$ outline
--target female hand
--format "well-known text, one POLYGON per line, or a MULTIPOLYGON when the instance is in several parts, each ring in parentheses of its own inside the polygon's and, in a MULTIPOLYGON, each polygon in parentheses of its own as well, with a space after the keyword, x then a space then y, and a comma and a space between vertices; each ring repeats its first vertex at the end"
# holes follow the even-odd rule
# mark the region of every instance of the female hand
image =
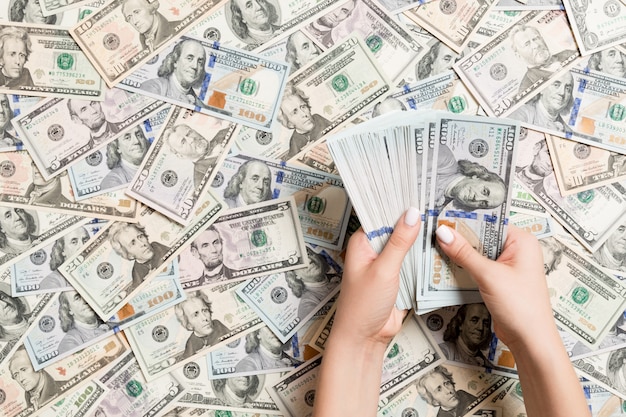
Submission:
POLYGON ((415 208, 410 208, 396 224, 392 235, 381 253, 377 255, 371 247, 363 230, 359 229, 350 239, 347 250, 339 300, 333 325, 333 333, 342 335, 342 339, 359 343, 364 342, 371 342, 387 344, 400 329, 407 311, 398 310, 394 305, 399 290, 399 274, 403 259, 414 242, 420 229, 420 212, 415 208))
POLYGON ((478 285, 481 295, 491 314, 497 336, 511 349, 518 345, 523 346, 524 341, 541 340, 542 332, 556 332, 544 271, 543 255, 540 244, 534 236, 510 224, 507 237, 502 253, 496 261, 491 260, 478 253, 465 239, 461 234, 446 226, 440 226, 436 233, 441 248, 451 260, 469 272, 478 285))

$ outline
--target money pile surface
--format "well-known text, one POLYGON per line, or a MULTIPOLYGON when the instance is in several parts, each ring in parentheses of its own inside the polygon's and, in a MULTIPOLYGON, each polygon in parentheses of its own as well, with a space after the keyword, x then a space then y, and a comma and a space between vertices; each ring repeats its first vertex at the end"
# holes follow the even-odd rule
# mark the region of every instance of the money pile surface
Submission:
POLYGON ((399 216, 411 205, 422 211, 422 232, 405 263, 397 306, 414 310, 387 349, 380 387, 379 416, 437 415, 441 409, 419 394, 426 379, 447 374, 457 389, 456 415, 522 415, 525 411, 513 355, 494 333, 489 313, 469 277, 440 254, 432 234, 443 223, 463 233, 485 257, 497 258, 511 223, 540 237, 554 316, 586 394, 594 416, 621 415, 626 394, 620 368, 626 349, 625 303, 626 249, 626 35, 623 23, 626 7, 617 0, 364 0, 220 0, 7 0, 0 5, 0 390, 0 416, 310 416, 317 374, 333 323, 347 238, 362 224, 375 250, 380 251, 399 216), (488 199, 462 198, 460 166, 472 166, 497 182, 488 199), (458 323, 473 321, 476 340, 468 345, 458 323))

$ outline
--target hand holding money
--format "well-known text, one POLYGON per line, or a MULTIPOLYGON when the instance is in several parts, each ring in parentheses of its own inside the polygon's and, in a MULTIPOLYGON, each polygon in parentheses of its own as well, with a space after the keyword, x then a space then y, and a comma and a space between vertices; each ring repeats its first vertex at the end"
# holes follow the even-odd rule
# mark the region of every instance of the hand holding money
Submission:
POLYGON ((418 209, 411 207, 396 224, 395 229, 383 251, 378 255, 374 252, 362 230, 356 232, 348 244, 341 295, 335 315, 332 333, 328 340, 321 371, 321 376, 316 394, 316 412, 320 415, 355 415, 364 414, 366 410, 373 409, 377 401, 380 381, 383 353, 389 341, 400 330, 406 311, 401 311, 394 307, 399 285, 399 276, 402 260, 417 237, 420 227, 418 209), (345 402, 341 399, 358 397, 362 399, 368 398, 372 401, 345 402), (374 371, 363 369, 365 363, 374 371))
POLYGON ((529 415, 540 415, 550 409, 553 414, 564 415, 566 407, 572 413, 586 408, 586 402, 579 385, 578 378, 574 372, 554 324, 545 276, 540 266, 544 261, 540 246, 533 236, 515 227, 509 227, 508 236, 501 254, 497 261, 487 259, 474 250, 461 234, 446 226, 440 226, 436 233, 441 248, 451 259, 469 272, 478 284, 484 301, 492 315, 497 334, 513 352, 522 384, 526 408, 529 415), (553 376, 556 371, 564 377, 555 388, 553 376), (567 395, 569 399, 567 403, 549 398, 566 398, 560 395, 567 395), (555 397, 545 394, 554 391, 555 397))

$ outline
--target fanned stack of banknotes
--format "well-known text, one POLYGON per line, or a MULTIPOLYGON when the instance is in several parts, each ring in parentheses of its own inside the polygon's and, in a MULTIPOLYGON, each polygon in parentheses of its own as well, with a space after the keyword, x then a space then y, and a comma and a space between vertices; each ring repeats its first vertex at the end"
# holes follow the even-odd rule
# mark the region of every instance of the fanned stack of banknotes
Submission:
POLYGON ((624 416, 626 337, 626 44, 626 5, 617 0, 576 3, 571 0, 222 0, 5 0, 0 3, 0 417, 311 416, 317 378, 340 289, 346 240, 362 224, 376 252, 382 249, 397 219, 411 205, 423 211, 422 234, 404 263, 397 306, 414 310, 387 350, 381 382, 378 416, 455 415, 521 416, 526 412, 513 356, 493 331, 491 318, 470 278, 441 255, 432 236, 437 225, 446 224, 464 234, 481 254, 496 259, 506 238, 506 226, 514 223, 541 238, 554 316, 595 416, 624 416), (423 391, 424 381, 438 375, 455 388, 445 405, 423 391))

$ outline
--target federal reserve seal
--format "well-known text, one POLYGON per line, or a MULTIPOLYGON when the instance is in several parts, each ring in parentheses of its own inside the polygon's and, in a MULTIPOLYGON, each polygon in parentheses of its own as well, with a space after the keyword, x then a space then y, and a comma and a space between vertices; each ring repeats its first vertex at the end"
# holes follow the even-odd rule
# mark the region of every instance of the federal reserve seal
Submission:
POLYGON ((268 132, 264 132, 259 130, 256 134, 256 141, 261 145, 265 146, 271 143, 272 139, 272 133, 268 132))
POLYGON ((578 159, 585 159, 589 157, 591 152, 591 148, 588 145, 580 143, 577 143, 574 147, 574 156, 578 159))
POLYGON ((496 63, 490 67, 490 74, 491 78, 497 81, 501 81, 505 79, 507 75, 507 70, 506 66, 500 63, 496 63))
POLYGON ((304 396, 305 403, 311 407, 313 407, 315 396, 315 390, 310 390, 306 392, 304 396))
POLYGON ((120 45, 120 39, 118 35, 114 33, 110 33, 106 35, 105 35, 102 42, 103 42, 103 46, 108 50, 116 50, 120 45))
POLYGON ((442 0, 439 5, 439 7, 442 13, 447 14, 453 14, 456 10, 457 9, 457 5, 456 0, 442 0))
POLYGON ((162 342, 166 341, 169 335, 169 331, 168 330, 165 326, 161 325, 156 325, 152 331, 152 338, 157 342, 162 342))
POLYGON ((168 187, 172 187, 177 184, 178 178, 177 173, 172 170, 167 170, 162 173, 161 177, 161 181, 164 186, 170 188, 168 187))
POLYGON ((219 41, 221 38, 221 33, 218 28, 212 27, 206 29, 203 33, 204 38, 210 41, 219 41))
POLYGON ((272 289, 271 294, 271 298, 273 302, 277 304, 281 304, 285 302, 287 299, 288 295, 287 290, 283 287, 279 286, 272 289))
POLYGON ((61 125, 57 124, 53 124, 48 128, 47 133, 49 139, 55 142, 61 140, 64 136, 64 129, 61 125))
POLYGON ((38 325, 39 328, 42 332, 47 333, 51 332, 55 327, 55 320, 52 316, 46 315, 39 320, 38 325))
POLYGON ((615 0, 610 0, 605 3, 604 4, 603 10, 606 16, 610 18, 613 18, 619 15, 621 10, 621 7, 619 2, 615 0))
POLYGON ((0 174, 1 176, 6 178, 10 177, 14 175, 16 171, 16 167, 14 163, 12 161, 8 160, 3 160, 5 161, 0 162, 0 174))
POLYGON ((107 262, 102 262, 97 266, 96 271, 99 278, 105 280, 109 279, 113 276, 114 270, 113 266, 111 263, 107 262))
POLYGON ((38 266, 43 264, 45 263, 47 259, 47 255, 45 251, 43 250, 37 250, 37 251, 31 254, 30 256, 30 260, 33 264, 38 266))
POLYGON ((488 154, 489 150, 489 146, 487 142, 480 138, 478 138, 471 141, 468 147, 470 154, 476 158, 481 158, 488 154))
POLYGON ((5 391, 1 389, 0 390, 0 405, 4 403, 5 402, 7 397, 5 391))
POLYGON ((443 326, 443 321, 444 323, 442 316, 438 314, 433 314, 427 317, 426 324, 430 331, 440 331, 443 326))
POLYGON ((139 381, 135 380, 130 380, 126 385, 126 391, 128 395, 134 398, 138 397, 143 392, 143 388, 141 383, 139 381))
POLYGON ((220 172, 222 171, 218 171, 212 182, 211 187, 215 188, 219 188, 224 182, 224 175, 220 172))
POLYGON ((195 362, 188 362, 183 368, 183 372, 186 378, 190 379, 194 379, 198 377, 200 374, 200 369, 199 365, 195 362))
POLYGON ((88 165, 91 166, 97 166, 103 161, 103 157, 101 152, 100 151, 96 151, 90 154, 85 158, 88 165))
POLYGON ((418 411, 414 408, 410 407, 403 409, 401 413, 401 417, 418 417, 419 415, 418 411))

